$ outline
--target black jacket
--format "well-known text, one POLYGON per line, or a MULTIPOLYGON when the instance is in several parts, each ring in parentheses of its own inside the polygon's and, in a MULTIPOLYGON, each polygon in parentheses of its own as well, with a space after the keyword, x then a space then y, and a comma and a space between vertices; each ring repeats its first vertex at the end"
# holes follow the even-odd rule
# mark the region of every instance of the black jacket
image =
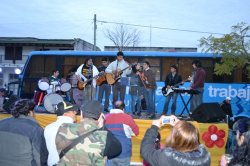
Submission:
POLYGON ((1 149, 0 154, 0 165, 7 166, 18 166, 16 165, 25 166, 47 166, 47 160, 48 152, 47 150, 42 127, 40 127, 36 120, 30 117, 21 115, 20 117, 16 118, 13 117, 4 119, 0 121, 0 145, 1 149))
POLYGON ((232 111, 231 104, 227 103, 225 99, 221 105, 221 107, 225 114, 231 117, 233 117, 232 111))
POLYGON ((199 146, 198 150, 193 151, 191 152, 180 152, 175 150, 175 149, 170 148, 158 149, 160 150, 155 150, 154 145, 155 147, 154 142, 157 136, 158 132, 158 127, 151 125, 153 126, 149 129, 148 129, 142 141, 141 146, 141 155, 150 165, 155 166, 210 166, 210 155, 202 144, 199 146))
POLYGON ((166 88, 169 84, 169 86, 173 86, 177 84, 182 82, 182 78, 181 77, 177 72, 173 78, 172 73, 169 73, 166 77, 165 82, 165 86, 166 88))

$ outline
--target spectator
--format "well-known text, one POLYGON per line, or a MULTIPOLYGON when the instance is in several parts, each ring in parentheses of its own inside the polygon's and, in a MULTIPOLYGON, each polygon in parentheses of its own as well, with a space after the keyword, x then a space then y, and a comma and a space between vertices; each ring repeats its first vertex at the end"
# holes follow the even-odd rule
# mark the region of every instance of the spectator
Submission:
POLYGON ((76 120, 76 115, 78 111, 78 106, 70 104, 71 103, 65 102, 61 102, 57 104, 56 108, 57 120, 54 122, 45 127, 44 134, 45 139, 46 141, 46 145, 49 153, 48 158, 48 166, 52 166, 58 163, 59 159, 59 156, 56 147, 55 140, 57 132, 60 126, 64 123, 69 123, 71 124, 75 122, 76 120))
MULTIPOLYGON (((159 132, 158 133, 158 134, 155 140, 155 145, 154 143, 155 147, 156 150, 164 148, 163 147, 163 145, 161 143, 161 136, 159 132)), ((150 166, 144 159, 143 161, 143 166, 150 166)))
POLYGON ((229 157, 226 157, 226 155, 223 155, 221 161, 221 166, 249 166, 250 164, 250 123, 250 119, 248 118, 244 118, 239 120, 236 122, 236 128, 235 126, 236 132, 236 142, 237 142, 235 150, 233 152, 231 160, 230 159, 229 157))
POLYGON ((43 134, 43 129, 39 125, 37 121, 33 118, 34 114, 33 110, 35 105, 34 103, 27 99, 20 99, 14 103, 14 105, 11 110, 12 110, 12 117, 4 119, 0 121, 0 145, 1 149, 0 154, 0 166, 18 166, 16 165, 24 166, 47 166, 47 159, 48 153, 46 147, 45 140, 43 134))
POLYGON ((93 100, 89 101, 82 106, 81 107, 81 111, 82 119, 79 124, 74 124, 66 123, 61 125, 58 131, 56 138, 56 144, 57 148, 60 158, 58 165, 69 165, 73 166, 78 165, 93 166, 105 165, 105 156, 109 159, 115 157, 121 153, 121 145, 119 141, 113 136, 111 132, 103 128, 104 124, 104 116, 102 113, 103 108, 101 103, 97 101, 93 100), (64 150, 73 142, 76 142, 76 145, 69 148, 69 152, 64 150), (78 143, 75 139, 80 138, 78 143), (61 155, 62 151, 64 152, 64 155, 61 155))
POLYGON ((226 97, 226 98, 221 105, 221 107, 225 114, 229 116, 229 118, 232 118, 233 117, 231 105, 231 98, 230 97, 226 97))
POLYGON ((139 134, 139 129, 138 127, 131 116, 125 113, 125 105, 123 101, 116 101, 114 104, 115 109, 111 109, 109 114, 106 115, 105 124, 106 126, 122 144, 122 153, 118 156, 115 158, 108 161, 109 162, 109 166, 129 166, 130 164, 131 157, 132 153, 132 146, 131 137, 139 134))
POLYGON ((163 127, 162 121, 163 115, 161 118, 152 122, 151 128, 147 130, 141 144, 141 155, 150 165, 155 166, 167 166, 165 165, 174 166, 210 166, 210 156, 204 146, 199 143, 199 134, 197 129, 191 123, 183 121, 179 121, 175 116, 170 116, 171 118, 170 123, 173 127, 171 131, 170 136, 167 138, 166 147, 157 151, 154 147, 154 142, 157 135, 159 128, 163 127))

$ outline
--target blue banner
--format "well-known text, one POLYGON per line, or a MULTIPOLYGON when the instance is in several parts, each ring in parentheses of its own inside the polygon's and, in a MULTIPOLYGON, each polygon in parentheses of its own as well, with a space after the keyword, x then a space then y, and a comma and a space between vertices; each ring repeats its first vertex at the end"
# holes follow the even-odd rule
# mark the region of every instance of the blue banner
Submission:
MULTIPOLYGON (((250 84, 232 84, 210 83, 206 83, 204 89, 204 94, 203 99, 205 103, 214 102, 222 103, 225 99, 227 97, 231 97, 231 101, 233 113, 236 115, 245 112, 250 115, 250 84)), ((162 91, 161 90, 164 85, 164 82, 157 82, 157 88, 155 92, 155 99, 156 111, 158 114, 162 112, 165 101, 165 96, 162 95, 162 91)), ((126 95, 125 99, 126 109, 127 112, 130 112, 130 107, 131 101, 129 93, 129 85, 126 90, 126 95)), ((177 106, 176 113, 177 115, 181 113, 184 107, 184 105, 182 101, 181 100, 180 96, 178 96, 177 101, 177 106)), ((185 93, 184 94, 180 94, 182 95, 185 102, 187 102, 190 97, 190 95, 185 93)), ((188 89, 189 87, 189 82, 185 82, 185 84, 178 88, 184 88, 188 89)), ((111 109, 111 104, 112 94, 110 97, 110 107, 111 109)), ((183 115, 187 115, 186 109, 183 113, 183 115)), ((170 100, 169 107, 171 107, 171 102, 170 100)))

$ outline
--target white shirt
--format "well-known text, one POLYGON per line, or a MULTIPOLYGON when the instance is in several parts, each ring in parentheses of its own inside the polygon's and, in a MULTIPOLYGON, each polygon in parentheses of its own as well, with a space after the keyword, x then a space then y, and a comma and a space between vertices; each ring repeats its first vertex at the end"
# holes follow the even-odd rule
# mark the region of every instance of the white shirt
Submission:
POLYGON ((116 70, 124 70, 122 74, 121 73, 121 77, 125 77, 130 74, 132 70, 130 68, 129 70, 129 65, 124 59, 120 61, 118 61, 116 60, 109 64, 110 65, 106 68, 105 72, 107 73, 111 73, 116 70), (128 68, 125 70, 123 69, 128 68))
POLYGON ((59 159, 59 155, 56 146, 55 141, 56 135, 60 126, 64 123, 73 123, 73 119, 69 117, 65 116, 58 116, 56 121, 46 126, 44 130, 44 135, 48 152, 49 153, 47 162, 48 166, 51 166, 58 163, 59 159))

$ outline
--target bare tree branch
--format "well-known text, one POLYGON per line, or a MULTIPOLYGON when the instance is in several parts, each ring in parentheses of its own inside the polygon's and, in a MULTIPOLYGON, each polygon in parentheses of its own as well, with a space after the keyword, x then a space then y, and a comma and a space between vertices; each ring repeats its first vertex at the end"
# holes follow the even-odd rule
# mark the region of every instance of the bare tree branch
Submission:
POLYGON ((113 30, 107 29, 104 31, 104 35, 110 40, 112 41, 114 45, 118 48, 118 50, 122 51, 126 49, 126 48, 130 46, 134 47, 138 45, 140 40, 140 34, 138 30, 134 29, 132 31, 126 26, 121 24, 121 25, 116 26, 113 30))

